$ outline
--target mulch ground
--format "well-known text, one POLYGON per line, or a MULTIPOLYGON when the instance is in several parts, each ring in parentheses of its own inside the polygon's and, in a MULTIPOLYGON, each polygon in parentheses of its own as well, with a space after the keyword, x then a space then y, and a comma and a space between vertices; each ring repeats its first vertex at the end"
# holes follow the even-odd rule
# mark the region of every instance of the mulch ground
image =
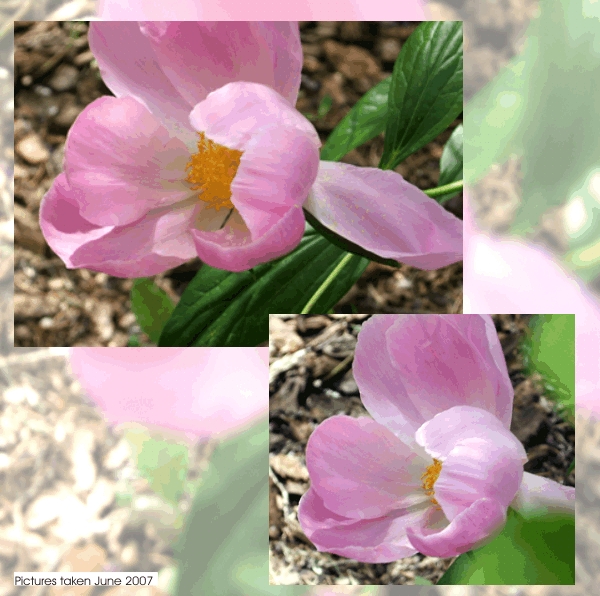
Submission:
MULTIPOLYGON (((46 22, 20 21, 15 24, 15 160, 14 175, 15 253, 15 320, 14 341, 16 346, 124 346, 131 335, 137 335, 143 345, 150 345, 147 337, 141 331, 131 310, 129 294, 133 281, 83 269, 69 271, 46 244, 39 227, 38 218, 40 201, 62 169, 66 134, 81 110, 96 98, 110 93, 103 83, 87 42, 88 23, 82 22, 46 22)), ((297 108, 313 122, 323 141, 361 96, 389 74, 402 45, 417 25, 409 23, 307 22, 300 25, 304 54, 302 81, 297 108), (319 116, 319 107, 326 96, 331 98, 331 109, 319 116)), ((372 263, 358 282, 333 310, 338 313, 413 312, 462 312, 462 264, 458 263, 434 272, 419 270, 403 265, 395 269, 372 263)), ((396 168, 408 181, 424 189, 436 187, 439 174, 439 160, 445 143, 461 119, 457 119, 448 130, 396 168)), ((153 278, 175 303, 202 264, 198 259, 153 278)), ((363 166, 376 166, 383 151, 383 139, 382 135, 347 155, 342 161, 363 166)), ((461 216, 463 199, 461 195, 448 202, 448 209, 461 216)))
MULTIPOLYGON (((332 554, 318 552, 304 535, 297 520, 297 508, 300 498, 310 486, 304 456, 308 438, 317 425, 333 415, 366 416, 352 372, 352 362, 358 332, 369 315, 334 315, 328 316, 270 315, 270 343, 271 365, 270 388, 270 478, 269 529, 271 573, 270 582, 274 584, 344 585, 413 585, 417 575, 435 584, 454 560, 429 557, 420 554, 387 564, 366 564, 332 554)), ((555 413, 538 376, 525 373, 519 345, 527 328, 529 315, 495 315, 494 319, 515 393, 511 430, 524 445, 529 459, 524 470, 573 486, 576 472, 566 473, 574 457, 575 433, 573 426, 555 413)))

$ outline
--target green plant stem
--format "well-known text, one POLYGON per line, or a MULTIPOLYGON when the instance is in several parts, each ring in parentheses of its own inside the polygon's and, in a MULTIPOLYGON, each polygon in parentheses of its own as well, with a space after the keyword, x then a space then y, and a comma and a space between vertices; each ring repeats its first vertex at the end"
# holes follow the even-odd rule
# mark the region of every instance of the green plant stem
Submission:
POLYGON ((335 278, 351 259, 354 255, 351 253, 347 253, 312 296, 305 306, 300 314, 308 314, 310 310, 326 290, 335 278))
POLYGON ((455 192, 463 189, 463 180, 459 180, 442 186, 430 189, 424 191, 427 196, 432 197, 436 197, 448 194, 451 194, 455 192))

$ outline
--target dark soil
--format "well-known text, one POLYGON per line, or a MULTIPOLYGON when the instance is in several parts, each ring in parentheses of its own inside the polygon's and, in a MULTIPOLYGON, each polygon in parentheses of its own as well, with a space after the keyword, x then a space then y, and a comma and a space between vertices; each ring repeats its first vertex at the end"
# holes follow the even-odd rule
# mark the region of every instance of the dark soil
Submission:
MULTIPOLYGON (((426 578, 435 584, 454 560, 429 557, 420 554, 388 564, 366 564, 332 554, 318 552, 304 535, 297 520, 297 504, 310 485, 304 457, 307 440, 317 425, 333 415, 368 416, 362 404, 352 372, 352 361, 358 332, 369 315, 324 316, 272 315, 270 321, 271 376, 270 381, 270 476, 269 530, 271 573, 270 582, 275 584, 346 585, 413 585, 415 576, 426 578)), ((574 458, 575 434, 574 427, 555 413, 538 376, 525 373, 519 345, 527 329, 529 315, 495 315, 494 319, 515 393, 511 430, 524 445, 529 459, 524 470, 574 487, 575 473, 566 474, 574 458)))
MULTIPOLYGON (((15 256, 15 346, 124 346, 131 335, 137 335, 145 346, 150 342, 141 331, 131 310, 129 294, 133 281, 83 269, 68 270, 46 244, 39 227, 38 214, 41 200, 62 168, 66 133, 81 110, 95 99, 110 92, 103 83, 87 42, 87 22, 42 22, 22 21, 15 24, 15 256)), ((394 62, 404 42, 417 25, 409 23, 308 22, 300 24, 305 60, 297 106, 314 124, 323 140, 363 94, 391 73, 394 62), (319 106, 326 95, 333 102, 326 114, 318 116, 319 106)), ((419 270, 403 265, 395 269, 372 263, 358 282, 335 308, 334 312, 462 312, 462 264, 458 263, 434 272, 419 270)), ((444 144, 461 120, 457 119, 444 133, 397 167, 397 171, 414 184, 424 189, 436 186, 439 174, 439 160, 444 144)), ((176 303, 201 264, 198 259, 155 277, 155 281, 176 303)), ((342 161, 363 166, 377 166, 383 149, 383 140, 381 136, 348 154, 342 161)), ((461 217, 461 195, 448 202, 447 208, 461 217)))

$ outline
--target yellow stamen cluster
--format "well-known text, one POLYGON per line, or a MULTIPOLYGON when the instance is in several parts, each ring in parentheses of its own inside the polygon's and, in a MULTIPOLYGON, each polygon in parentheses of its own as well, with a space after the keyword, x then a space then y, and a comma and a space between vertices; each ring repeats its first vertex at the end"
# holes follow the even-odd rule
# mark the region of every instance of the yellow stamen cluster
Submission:
POLYGON ((438 509, 441 509, 437 501, 434 496, 434 492, 433 487, 441 471, 442 467, 442 462, 434 458, 432 465, 428 466, 425 472, 420 478, 424 481, 422 486, 425 491, 426 495, 430 497, 431 502, 436 505, 438 509))
POLYGON ((204 132, 199 132, 198 153, 193 154, 186 166, 187 174, 186 180, 191 186, 192 190, 200 190, 198 198, 217 210, 222 208, 233 209, 233 205, 231 201, 231 184, 237 172, 243 152, 225 147, 206 138, 204 132))

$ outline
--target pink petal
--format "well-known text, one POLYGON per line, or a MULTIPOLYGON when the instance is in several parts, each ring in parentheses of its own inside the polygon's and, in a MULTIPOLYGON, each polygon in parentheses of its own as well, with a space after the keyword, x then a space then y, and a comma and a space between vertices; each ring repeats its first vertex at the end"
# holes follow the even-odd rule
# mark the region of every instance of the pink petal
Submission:
POLYGON ((320 424, 311 435, 306 449, 306 461, 311 480, 311 488, 319 494, 327 508, 342 516, 359 519, 380 517, 400 508, 405 508, 427 503, 428 499, 421 487, 421 476, 430 462, 413 452, 392 433, 369 417, 355 418, 341 415, 329 418, 320 424))
POLYGON ((319 495, 312 488, 302 496, 298 509, 298 519, 305 534, 318 550, 331 553, 369 563, 385 563, 416 554, 416 550, 409 542, 406 533, 407 526, 421 524, 427 509, 419 508, 412 510, 397 510, 385 516, 367 520, 358 520, 341 516, 327 509, 319 495))
POLYGON ((231 185, 231 199, 236 211, 222 230, 211 232, 194 231, 194 237, 198 254, 203 261, 212 266, 233 271, 241 271, 288 253, 297 246, 304 232, 304 217, 301 207, 316 176, 318 165, 318 136, 312 125, 285 101, 278 93, 266 86, 253 83, 231 83, 212 93, 191 112, 190 120, 194 127, 216 143, 243 152, 236 175, 231 185))
POLYGON ((513 392, 510 382, 501 382, 503 375, 508 379, 505 363, 498 362, 497 335, 491 334, 488 327, 477 322, 479 315, 375 315, 364 323, 358 336, 353 369, 363 403, 372 416, 408 444, 414 444, 414 434, 422 424, 437 414, 457 405, 473 405, 484 409, 501 419, 506 428, 512 411, 513 392), (477 343, 469 340, 478 325, 481 336, 477 343))
POLYGON ((382 257, 392 259, 423 269, 436 269, 462 260, 462 222, 419 189, 406 181, 396 172, 325 161, 321 161, 317 178, 305 206, 322 224, 341 236, 369 251, 382 257))
MULTIPOLYGON (((292 4, 274 0, 263 0, 259 3, 249 3, 244 0, 221 0, 217 3, 206 0, 180 0, 176 4, 164 2, 154 2, 150 0, 129 0, 125 3, 118 0, 98 0, 98 15, 106 20, 121 20, 142 18, 157 20, 163 19, 172 20, 250 20, 263 19, 278 20, 289 19, 338 20, 342 13, 347 20, 384 20, 390 16, 391 0, 329 0, 325 3, 321 0, 297 0, 292 4)), ((426 17, 423 0, 411 0, 402 4, 402 15, 409 20, 423 21, 426 17)))
POLYGON ((190 155, 187 148, 180 140, 170 137, 169 133, 145 107, 133 98, 102 97, 89 104, 77 118, 68 134, 65 149, 65 172, 71 188, 72 196, 77 202, 82 217, 99 226, 122 226, 136 221, 154 208, 175 203, 189 197, 191 192, 185 181, 185 167, 190 155))
POLYGON ((96 226, 81 216, 78 204, 64 174, 60 174, 42 201, 40 207, 40 225, 47 243, 69 268, 87 268, 118 277, 143 277, 157 274, 177 266, 196 255, 189 229, 195 219, 193 208, 175 210, 171 207, 159 209, 147 215, 144 219, 123 227, 105 226, 96 226))
POLYGON ((184 141, 193 143, 195 136, 189 126, 188 117, 193 104, 188 103, 174 86, 162 70, 157 60, 150 42, 140 30, 138 23, 132 22, 107 22, 95 21, 90 24, 88 35, 89 45, 98 63, 103 80, 109 89, 118 97, 133 96, 176 135, 184 141))
POLYGON ((299 88, 302 63, 302 52, 298 24, 290 21, 276 22, 211 22, 191 21, 187 22, 148 22, 141 24, 141 30, 148 38, 155 54, 156 61, 177 90, 191 106, 202 100, 211 92, 230 82, 239 81, 255 82, 269 86, 285 97, 291 106, 295 106, 299 88))
POLYGON ((488 497, 508 507, 519 488, 523 474, 523 465, 527 460, 527 455, 520 441, 492 414, 480 408, 469 406, 457 406, 438 414, 420 427, 416 434, 416 439, 432 458, 441 460, 442 468, 434 485, 434 496, 442 508, 448 520, 452 520, 464 510, 481 498, 488 497))
POLYGON ((455 517, 447 527, 440 531, 433 530, 417 525, 407 528, 407 535, 412 545, 420 552, 428 556, 439 557, 453 557, 483 545, 493 539, 504 527, 506 520, 506 507, 493 499, 483 498, 475 502, 468 508, 455 517))
POLYGON ((529 473, 525 472, 518 492, 511 504, 512 508, 521 513, 526 515, 531 513, 542 514, 548 512, 553 512, 574 513, 575 509, 575 488, 562 485, 555 481, 529 473))
POLYGON ((268 368, 255 348, 155 348, 151 350, 144 348, 75 348, 71 350, 70 362, 74 373, 87 393, 105 413, 111 423, 136 422, 193 434, 198 437, 208 437, 238 430, 266 412, 268 403, 267 386, 268 368))

